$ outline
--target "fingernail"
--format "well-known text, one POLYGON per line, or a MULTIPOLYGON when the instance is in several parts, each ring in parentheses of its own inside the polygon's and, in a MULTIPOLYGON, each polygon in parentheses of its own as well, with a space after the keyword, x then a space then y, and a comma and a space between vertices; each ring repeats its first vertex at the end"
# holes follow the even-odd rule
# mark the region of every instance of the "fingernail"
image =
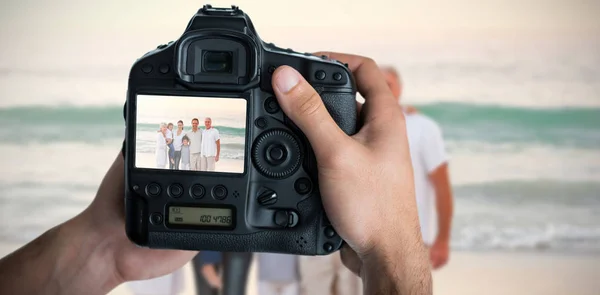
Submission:
POLYGON ((295 86, 300 82, 300 76, 298 72, 292 68, 288 67, 284 67, 278 73, 277 78, 275 82, 276 86, 281 92, 286 93, 288 92, 295 86))

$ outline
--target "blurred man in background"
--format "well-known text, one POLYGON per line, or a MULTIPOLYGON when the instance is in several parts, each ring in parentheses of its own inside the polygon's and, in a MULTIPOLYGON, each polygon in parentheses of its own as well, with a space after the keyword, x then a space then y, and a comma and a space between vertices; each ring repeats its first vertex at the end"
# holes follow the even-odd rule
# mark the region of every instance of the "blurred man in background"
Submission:
POLYGON ((258 290, 260 295, 298 295, 300 290, 298 268, 298 256, 289 254, 271 253, 257 253, 258 261, 258 290))
POLYGON ((193 258, 193 265, 195 276, 197 295, 218 295, 222 287, 222 278, 219 273, 222 263, 222 253, 211 251, 202 251, 193 258))
MULTIPOLYGON (((437 123, 430 118, 418 112, 415 108, 403 106, 405 116, 407 133, 414 174, 415 191, 423 241, 429 249, 431 267, 437 269, 445 265, 449 261, 451 225, 453 210, 453 200, 448 168, 448 156, 446 152, 441 130, 437 123)), ((392 67, 384 67, 382 70, 389 86, 399 103, 402 93, 402 84, 400 74, 392 67)))
POLYGON ((362 283, 359 277, 350 270, 342 263, 340 250, 332 254, 321 256, 299 256, 299 263, 301 291, 301 295, 359 295, 363 294, 362 287, 362 283))

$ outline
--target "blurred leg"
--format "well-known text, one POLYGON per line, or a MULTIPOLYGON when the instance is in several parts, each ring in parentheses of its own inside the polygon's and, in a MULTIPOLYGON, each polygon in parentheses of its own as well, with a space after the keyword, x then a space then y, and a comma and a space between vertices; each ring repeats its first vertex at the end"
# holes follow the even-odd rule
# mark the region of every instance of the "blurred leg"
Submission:
POLYGON ((299 256, 300 284, 300 293, 303 295, 327 295, 331 294, 331 290, 335 276, 335 270, 331 255, 324 256, 299 256))
POLYGON ((362 294, 362 290, 359 286, 359 282, 360 278, 343 265, 342 259, 339 251, 335 253, 330 255, 333 258, 336 270, 336 285, 335 287, 336 291, 336 295, 357 295, 362 294))
POLYGON ((196 295, 216 295, 217 293, 208 283, 204 277, 202 273, 202 262, 199 254, 193 258, 192 263, 196 285, 196 295))
MULTIPOLYGON (((294 283, 287 284, 283 289, 283 292, 279 295, 299 295, 300 293, 300 286, 298 282, 294 282, 294 283)), ((262 293, 260 294, 262 295, 262 293)))
POLYGON ((276 292, 276 289, 270 282, 260 281, 258 283, 258 294, 261 295, 281 295, 276 292))
POLYGON ((200 167, 200 171, 207 171, 207 160, 205 156, 201 156, 200 167))
POLYGON ((252 253, 228 252, 223 253, 223 290, 222 295, 242 295, 246 293, 246 286, 252 259, 252 253))

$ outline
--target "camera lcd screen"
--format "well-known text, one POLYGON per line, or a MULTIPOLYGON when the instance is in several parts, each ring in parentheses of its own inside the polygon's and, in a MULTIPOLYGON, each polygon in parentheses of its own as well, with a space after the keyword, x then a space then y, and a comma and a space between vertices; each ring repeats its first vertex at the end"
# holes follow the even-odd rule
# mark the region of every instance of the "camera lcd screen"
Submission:
POLYGON ((168 223, 175 225, 187 225, 210 226, 216 226, 231 227, 233 223, 232 209, 224 208, 214 208, 192 207, 184 207, 174 206, 169 208, 169 212, 168 223))
POLYGON ((137 168, 229 173, 243 173, 245 160, 246 115, 247 101, 242 98, 174 96, 154 95, 137 95, 135 164, 137 168))

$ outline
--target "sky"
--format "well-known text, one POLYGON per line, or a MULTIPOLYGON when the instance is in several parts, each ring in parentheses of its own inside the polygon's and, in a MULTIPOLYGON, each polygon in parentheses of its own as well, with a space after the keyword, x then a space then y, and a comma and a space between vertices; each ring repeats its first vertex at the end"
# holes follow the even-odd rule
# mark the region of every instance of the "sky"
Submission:
MULTIPOLYGON (((549 35, 575 35, 598 36, 600 32, 600 0, 497 0, 475 1, 460 0, 412 1, 375 0, 368 1, 318 0, 287 1, 275 0, 255 0, 221 1, 209 1, 214 6, 230 6, 233 2, 250 15, 262 39, 304 51, 314 51, 322 49, 341 50, 356 44, 368 44, 372 41, 391 43, 429 39, 451 39, 466 35, 485 36, 506 35, 527 38, 549 35)), ((7 64, 29 61, 59 66, 67 59, 77 58, 91 64, 93 58, 101 59, 103 64, 118 64, 129 62, 153 46, 179 38, 190 18, 204 3, 199 1, 127 0, 82 1, 78 0, 35 1, 31 0, 3 0, 0 6, 0 33, 5 45, 8 41, 12 44, 1 49, 0 63, 7 64), (103 47, 103 57, 90 57, 83 54, 103 47)))
POLYGON ((138 123, 151 123, 170 122, 174 124, 179 120, 184 121, 184 126, 191 126, 191 118, 198 118, 200 121, 200 127, 204 126, 204 117, 211 117, 213 120, 213 125, 224 125, 241 128, 245 127, 246 119, 246 99, 240 99, 220 98, 198 97, 166 96, 160 96, 138 95, 137 104, 138 123))
MULTIPOLYGON (((266 41, 302 52, 327 51, 349 52, 372 57, 382 64, 393 64, 400 67, 407 85, 405 94, 422 102, 458 99, 472 101, 503 103, 508 93, 512 104, 543 105, 565 105, 565 100, 575 98, 585 105, 598 105, 597 92, 600 86, 595 73, 600 61, 595 55, 600 49, 600 0, 492 0, 481 1, 453 0, 413 1, 372 0, 368 1, 318 0, 287 1, 275 0, 208 1, 214 6, 227 7, 235 3, 250 16, 261 38, 266 41), (483 72, 461 72, 476 67, 509 69, 518 63, 516 73, 489 77, 483 72), (534 85, 520 85, 521 81, 540 76, 553 76, 534 85), (489 91, 490 80, 497 90, 489 91), (554 77, 563 77, 558 84, 554 77), (462 63, 463 69, 454 66, 462 63)), ((40 1, 26 0, 2 0, 0 4, 0 35, 4 46, 0 47, 0 107, 27 104, 53 105, 58 103, 81 104, 122 104, 132 63, 149 50, 180 37, 191 17, 205 3, 187 0, 115 0, 93 1, 69 0, 40 1)))

